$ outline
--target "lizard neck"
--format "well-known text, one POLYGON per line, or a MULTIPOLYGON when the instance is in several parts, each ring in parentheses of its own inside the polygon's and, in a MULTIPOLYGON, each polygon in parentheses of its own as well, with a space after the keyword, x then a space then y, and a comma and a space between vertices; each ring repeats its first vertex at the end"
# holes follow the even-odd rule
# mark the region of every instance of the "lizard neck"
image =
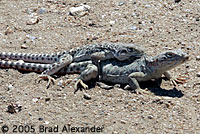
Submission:
POLYGON ((168 70, 161 68, 163 67, 160 67, 159 61, 156 56, 154 57, 146 57, 145 59, 146 67, 148 71, 153 77, 157 78, 161 77, 162 74, 168 70))

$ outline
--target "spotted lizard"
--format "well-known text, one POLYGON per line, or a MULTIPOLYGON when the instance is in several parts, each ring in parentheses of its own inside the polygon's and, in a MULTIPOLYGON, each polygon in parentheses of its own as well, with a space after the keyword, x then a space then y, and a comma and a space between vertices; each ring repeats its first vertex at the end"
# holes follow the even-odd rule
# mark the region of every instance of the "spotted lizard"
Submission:
POLYGON ((49 87, 50 83, 56 81, 50 76, 57 72, 61 69, 73 62, 78 62, 87 60, 91 60, 92 55, 93 59, 100 60, 115 59, 121 61, 128 59, 131 57, 138 57, 143 56, 144 52, 143 48, 138 46, 134 44, 114 43, 98 43, 100 44, 96 44, 86 45, 84 46, 71 49, 69 51, 65 51, 54 54, 41 54, 21 53, 8 53, 4 52, 0 53, 0 59, 5 60, 3 59, 18 60, 22 60, 26 62, 40 63, 51 64, 51 65, 46 68, 39 77, 39 78, 43 79, 47 79, 48 81, 47 87, 49 87))
MULTIPOLYGON (((144 55, 140 58, 132 61, 122 62, 115 60, 107 60, 100 62, 100 66, 98 66, 98 67, 93 64, 91 60, 87 61, 79 62, 72 63, 66 67, 60 70, 58 73, 80 73, 80 77, 79 77, 77 82, 75 85, 75 89, 79 87, 76 86, 80 83, 83 88, 87 88, 87 86, 82 82, 91 80, 92 78, 96 78, 99 74, 100 78, 100 81, 115 83, 120 84, 128 84, 131 89, 137 93, 141 92, 140 86, 139 86, 138 82, 151 80, 152 79, 156 79, 160 78, 163 74, 169 79, 173 79, 172 78, 168 72, 168 70, 170 70, 183 63, 188 60, 189 56, 180 50, 171 50, 164 52, 159 54, 159 55, 152 57, 145 55, 144 55), (100 68, 101 72, 100 73, 98 72, 98 68, 100 68)), ((50 66, 49 64, 22 63, 17 62, 5 61, 0 61, 0 67, 8 68, 12 68, 24 70, 31 71, 41 72, 50 66)))

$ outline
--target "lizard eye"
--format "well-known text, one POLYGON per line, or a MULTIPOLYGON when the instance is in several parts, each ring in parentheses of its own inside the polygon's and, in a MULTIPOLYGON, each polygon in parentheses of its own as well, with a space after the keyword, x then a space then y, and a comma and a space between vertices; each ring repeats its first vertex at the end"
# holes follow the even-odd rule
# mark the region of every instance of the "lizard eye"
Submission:
POLYGON ((169 53, 168 52, 167 57, 173 57, 175 55, 173 53, 169 53))

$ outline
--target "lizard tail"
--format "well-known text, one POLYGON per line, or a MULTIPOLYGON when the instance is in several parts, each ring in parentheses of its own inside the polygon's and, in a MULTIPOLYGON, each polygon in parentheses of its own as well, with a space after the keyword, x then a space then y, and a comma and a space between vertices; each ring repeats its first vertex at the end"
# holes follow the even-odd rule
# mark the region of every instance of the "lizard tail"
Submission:
POLYGON ((0 68, 7 68, 11 69, 9 68, 25 71, 40 72, 42 72, 51 66, 49 65, 51 64, 43 64, 29 63, 21 62, 17 61, 19 62, 7 61, 1 60, 0 63, 0 68))
POLYGON ((13 53, 7 52, 9 53, 3 52, 1 53, 0 54, 0 59, 5 60, 3 59, 18 60, 22 60, 27 62, 40 63, 46 63, 48 64, 53 63, 57 61, 58 61, 58 56, 55 54, 39 54, 23 53, 13 53))

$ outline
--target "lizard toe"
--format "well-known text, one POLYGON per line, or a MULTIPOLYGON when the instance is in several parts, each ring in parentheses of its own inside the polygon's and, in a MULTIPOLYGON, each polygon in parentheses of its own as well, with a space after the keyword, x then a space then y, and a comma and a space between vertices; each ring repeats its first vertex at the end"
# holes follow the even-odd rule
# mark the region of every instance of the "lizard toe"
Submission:
POLYGON ((80 89, 88 89, 88 85, 87 85, 80 79, 75 83, 74 88, 75 88, 75 92, 76 92, 80 89))
POLYGON ((56 84, 55 83, 56 80, 50 76, 48 75, 39 75, 37 79, 36 80, 37 84, 38 83, 42 80, 48 80, 47 86, 45 87, 49 88, 52 82, 52 84, 56 84))

